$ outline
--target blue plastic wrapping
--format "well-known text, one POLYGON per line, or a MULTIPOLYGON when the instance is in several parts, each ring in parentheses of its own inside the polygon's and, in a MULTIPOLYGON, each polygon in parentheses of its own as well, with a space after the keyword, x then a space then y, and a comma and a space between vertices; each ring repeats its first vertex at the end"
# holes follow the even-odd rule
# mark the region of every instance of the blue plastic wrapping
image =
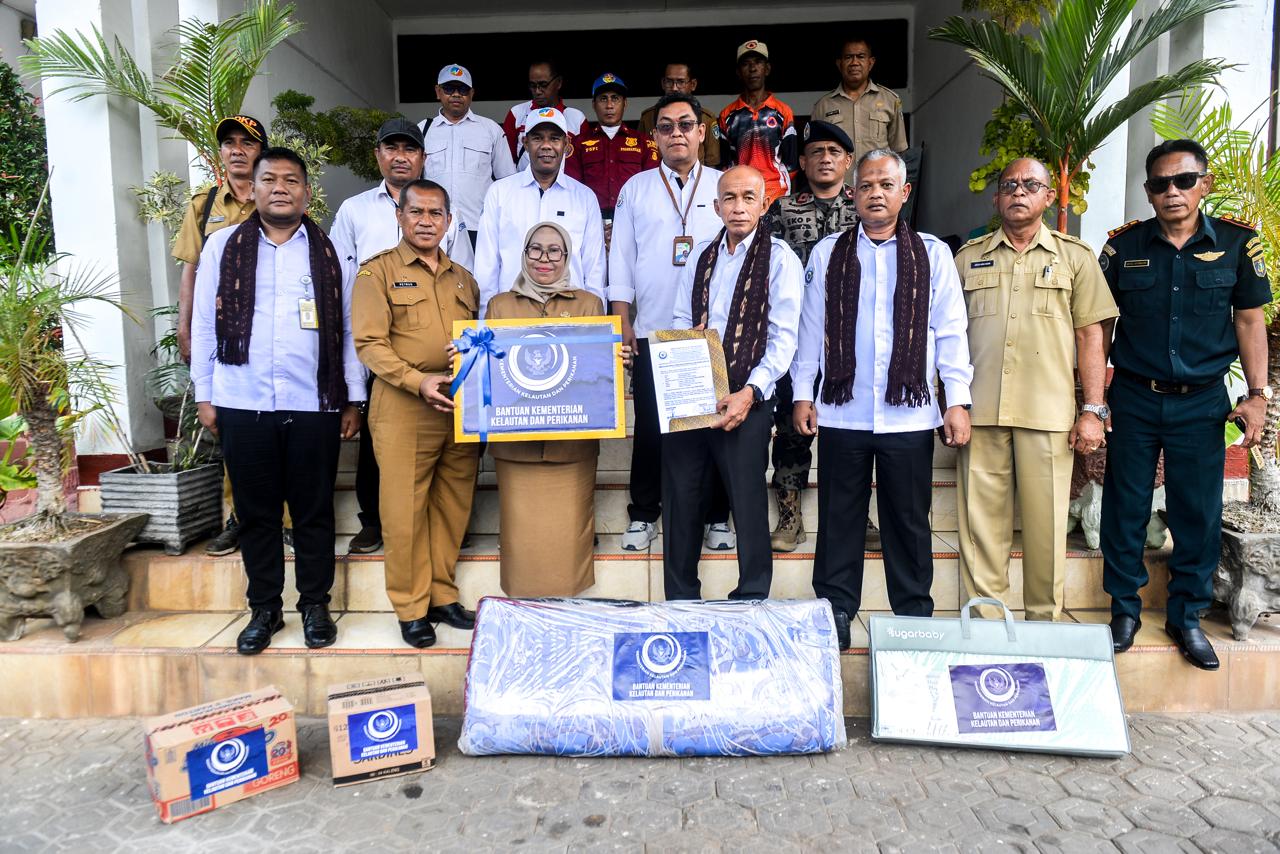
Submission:
POLYGON ((845 746, 843 695, 834 623, 828 603, 818 600, 639 603, 576 599, 521 600, 490 597, 480 604, 466 680, 466 706, 459 748, 467 755, 528 754, 595 756, 771 755, 824 752, 845 746))

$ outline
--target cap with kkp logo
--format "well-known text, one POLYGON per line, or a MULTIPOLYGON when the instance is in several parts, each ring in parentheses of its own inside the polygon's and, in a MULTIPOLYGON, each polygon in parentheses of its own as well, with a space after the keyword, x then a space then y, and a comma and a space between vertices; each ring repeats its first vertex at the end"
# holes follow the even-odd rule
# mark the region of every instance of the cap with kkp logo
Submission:
POLYGON ((594 97, 602 91, 615 91, 625 96, 627 95, 627 87, 622 78, 612 73, 607 72, 594 80, 592 88, 592 96, 594 97))
POLYGON ((525 132, 529 133, 540 125, 550 124, 560 129, 563 133, 568 134, 567 123, 563 114, 557 109, 550 107, 531 109, 525 121, 525 132))
POLYGON ((265 128, 259 120, 246 115, 237 115, 224 118, 218 123, 215 133, 218 142, 222 143, 228 135, 237 130, 244 130, 250 138, 265 146, 267 145, 267 137, 265 128))
POLYGON ((440 70, 437 80, 437 85, 442 85, 452 82, 465 84, 469 88, 473 88, 473 83, 471 73, 464 67, 457 64, 453 64, 444 67, 440 70))
POLYGON ((740 62, 746 54, 756 54, 768 61, 769 55, 767 45, 763 42, 753 39, 745 42, 737 48, 736 58, 740 62))

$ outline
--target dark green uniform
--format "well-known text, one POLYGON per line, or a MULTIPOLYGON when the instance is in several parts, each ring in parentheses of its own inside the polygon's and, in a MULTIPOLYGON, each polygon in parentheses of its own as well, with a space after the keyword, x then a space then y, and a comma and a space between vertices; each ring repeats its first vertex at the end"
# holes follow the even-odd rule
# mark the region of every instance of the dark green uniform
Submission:
POLYGON ((1167 241, 1156 218, 1129 224, 1112 232, 1098 259, 1121 312, 1110 357, 1115 370, 1107 399, 1113 413, 1102 505, 1101 546, 1104 557, 1104 588, 1112 598, 1112 614, 1139 618, 1142 604, 1138 591, 1149 581, 1142 556, 1158 456, 1164 451, 1167 517, 1173 540, 1167 610, 1169 625, 1181 629, 1197 627, 1200 612, 1211 604, 1212 578, 1219 557, 1223 478, 1225 418, 1232 408, 1223 378, 1239 352, 1232 311, 1259 307, 1271 301, 1270 289, 1261 260, 1248 256, 1258 237, 1248 224, 1201 214, 1199 229, 1180 250, 1167 241))

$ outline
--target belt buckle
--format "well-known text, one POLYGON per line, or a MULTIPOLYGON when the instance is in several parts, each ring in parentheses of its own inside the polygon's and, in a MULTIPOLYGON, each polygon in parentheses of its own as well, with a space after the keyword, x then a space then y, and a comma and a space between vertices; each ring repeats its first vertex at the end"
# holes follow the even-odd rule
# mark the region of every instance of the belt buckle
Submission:
POLYGON ((1185 394, 1188 387, 1183 384, 1159 381, 1160 380, 1149 380, 1149 384, 1153 392, 1161 394, 1185 394))

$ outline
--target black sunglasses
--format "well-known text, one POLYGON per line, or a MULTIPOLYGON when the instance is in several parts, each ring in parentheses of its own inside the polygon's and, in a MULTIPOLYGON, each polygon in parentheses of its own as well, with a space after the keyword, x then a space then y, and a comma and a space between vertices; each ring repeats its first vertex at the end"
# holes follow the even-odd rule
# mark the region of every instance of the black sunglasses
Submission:
POLYGON ((1161 195, 1167 191, 1171 183, 1179 190, 1191 190, 1201 178, 1207 176, 1208 172, 1186 172, 1170 176, 1165 176, 1150 178, 1144 183, 1145 188, 1154 195, 1161 195))

